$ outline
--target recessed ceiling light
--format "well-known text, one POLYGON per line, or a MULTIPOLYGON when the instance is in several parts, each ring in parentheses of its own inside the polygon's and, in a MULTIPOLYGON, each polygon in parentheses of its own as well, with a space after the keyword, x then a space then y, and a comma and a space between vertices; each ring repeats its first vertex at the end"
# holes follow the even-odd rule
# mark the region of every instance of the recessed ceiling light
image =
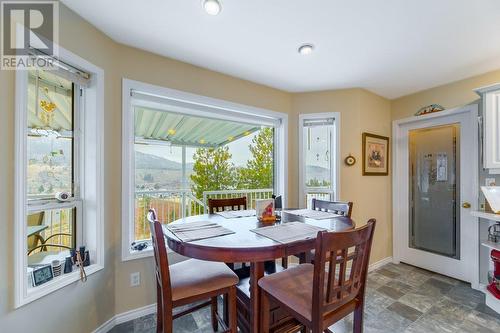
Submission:
POLYGON ((217 0, 204 0, 203 2, 203 6, 206 12, 210 15, 218 15, 220 12, 222 8, 220 2, 217 0))
POLYGON ((314 48, 315 47, 311 44, 303 44, 298 48, 298 52, 302 55, 307 55, 311 54, 314 48))

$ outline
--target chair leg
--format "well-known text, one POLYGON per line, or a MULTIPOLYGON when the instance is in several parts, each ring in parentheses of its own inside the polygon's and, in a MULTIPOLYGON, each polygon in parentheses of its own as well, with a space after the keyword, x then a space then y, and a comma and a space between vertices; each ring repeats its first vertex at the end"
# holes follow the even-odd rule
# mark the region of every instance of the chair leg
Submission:
POLYGON ((232 286, 229 290, 228 295, 228 308, 229 324, 229 328, 231 333, 237 333, 237 311, 236 290, 236 286, 232 286))
POLYGON ((288 257, 283 257, 282 260, 282 267, 286 269, 288 268, 288 257))
POLYGON ((359 304, 354 311, 353 329, 353 333, 362 333, 363 329, 363 304, 359 304))
POLYGON ((270 304, 269 299, 265 292, 261 290, 260 296, 261 304, 260 308, 261 310, 260 316, 261 326, 261 332, 264 333, 269 333, 270 319, 269 314, 270 316, 270 304))
POLYGON ((162 296, 161 289, 158 284, 157 287, 157 323, 156 325, 157 329, 157 333, 163 333, 163 315, 162 296))
POLYGON ((211 298, 211 321, 214 332, 217 332, 218 330, 217 308, 217 296, 211 298))
POLYGON ((229 325, 229 294, 224 294, 223 297, 223 321, 227 324, 225 325, 229 325))

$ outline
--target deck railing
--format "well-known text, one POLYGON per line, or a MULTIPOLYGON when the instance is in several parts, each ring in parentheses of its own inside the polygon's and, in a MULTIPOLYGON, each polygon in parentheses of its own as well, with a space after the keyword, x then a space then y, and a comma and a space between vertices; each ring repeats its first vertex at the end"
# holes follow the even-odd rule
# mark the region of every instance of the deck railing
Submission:
POLYGON ((204 213, 204 203, 195 197, 190 190, 172 190, 170 191, 160 190, 158 191, 136 191, 135 198, 135 235, 136 239, 146 239, 150 237, 149 226, 146 219, 147 211, 151 208, 156 209, 158 221, 167 224, 181 218, 204 213))
POLYGON ((203 201, 205 205, 205 213, 207 213, 208 203, 208 199, 221 199, 243 197, 247 197, 247 206, 250 210, 255 208, 255 199, 268 199, 272 197, 273 193, 273 189, 249 189, 247 190, 229 190, 207 191, 203 192, 203 201))
POLYGON ((164 190, 152 191, 136 191, 135 196, 135 240, 150 239, 149 227, 146 217, 149 208, 154 208, 157 213, 157 217, 160 222, 167 224, 181 218, 207 213, 207 202, 209 198, 232 198, 246 196, 247 200, 248 208, 255 208, 255 200, 271 198, 273 191, 272 189, 254 189, 250 190, 233 190, 207 191, 203 193, 203 201, 196 198, 190 190, 172 190, 168 191, 164 190))

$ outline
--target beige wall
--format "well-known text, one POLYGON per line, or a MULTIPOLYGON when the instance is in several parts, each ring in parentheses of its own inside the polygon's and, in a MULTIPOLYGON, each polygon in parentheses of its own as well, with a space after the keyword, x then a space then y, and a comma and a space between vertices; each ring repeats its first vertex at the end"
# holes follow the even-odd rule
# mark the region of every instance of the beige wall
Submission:
POLYGON ((0 199, 0 332, 90 332, 117 313, 154 303, 152 268, 152 258, 121 263, 121 254, 121 78, 125 77, 163 86, 287 113, 290 109, 291 97, 288 93, 228 76, 124 46, 114 42, 61 4, 60 42, 63 47, 104 69, 105 73, 105 135, 104 139, 105 167, 105 215, 106 269, 91 276, 86 284, 74 284, 18 309, 13 309, 13 229, 14 118, 14 72, 0 71, 0 182, 1 186, 0 199), (129 288, 129 272, 141 271, 142 283, 140 287, 129 288))
MULTIPOLYGON (((325 112, 341 112, 341 135, 340 139, 341 155, 341 165, 340 174, 341 180, 340 199, 354 202, 353 217, 358 225, 364 225, 370 217, 377 218, 377 223, 371 259, 372 263, 391 256, 392 252, 391 194, 391 176, 362 176, 362 132, 368 132, 391 137, 390 116, 390 101, 367 91, 362 89, 347 89, 343 90, 293 94, 292 107, 295 114, 325 112), (351 153, 358 161, 354 166, 348 167, 343 163, 343 159, 351 153)), ((295 157, 298 150, 294 150, 295 157)))
POLYGON ((462 80, 443 85, 392 100, 391 104, 392 120, 413 116, 421 107, 432 104, 440 104, 447 109, 475 102, 480 98, 473 90, 473 89, 494 84, 500 82, 500 70, 497 70, 462 80))
POLYGON ((0 331, 79 332, 90 332, 115 314, 153 303, 155 299, 152 271, 152 258, 121 262, 120 252, 121 242, 121 81, 123 77, 203 95, 264 108, 289 114, 288 198, 290 207, 298 203, 298 151, 297 118, 299 113, 318 112, 341 112, 341 159, 351 153, 359 160, 354 167, 341 166, 341 198, 355 202, 354 218, 363 225, 369 217, 375 217, 378 221, 372 257, 372 262, 392 255, 391 225, 391 176, 371 177, 361 175, 361 133, 365 131, 390 136, 391 108, 390 101, 361 89, 353 89, 313 93, 291 94, 121 45, 114 42, 62 5, 61 10, 60 43, 67 49, 103 68, 105 72, 105 208, 106 269, 91 276, 86 284, 73 284, 17 310, 13 310, 13 228, 14 116, 14 72, 0 71, 0 185, 0 331), (140 287, 129 288, 129 273, 137 271, 141 273, 142 282, 140 287))

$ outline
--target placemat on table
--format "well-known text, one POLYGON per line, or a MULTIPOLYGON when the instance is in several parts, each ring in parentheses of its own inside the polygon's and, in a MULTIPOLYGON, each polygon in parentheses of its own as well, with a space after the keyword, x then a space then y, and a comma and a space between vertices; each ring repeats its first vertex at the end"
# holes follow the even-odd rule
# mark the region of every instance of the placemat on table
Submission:
POLYGON ((341 215, 330 212, 313 210, 311 209, 299 209, 297 210, 285 210, 284 212, 295 215, 318 220, 326 219, 330 219, 332 218, 341 216, 341 215))
POLYGON ((169 225, 167 227, 173 234, 183 242, 187 242, 204 239, 222 236, 235 233, 235 232, 219 225, 219 224, 213 222, 203 221, 195 222, 181 224, 169 225))
POLYGON ((260 235, 271 239, 280 243, 288 243, 296 241, 303 240, 311 238, 316 238, 318 231, 326 230, 327 229, 315 226, 300 222, 289 222, 278 225, 259 228, 251 230, 251 231, 260 235))
POLYGON ((256 210, 252 210, 246 210, 228 211, 224 211, 216 212, 216 214, 217 214, 224 217, 225 218, 236 218, 247 217, 256 216, 256 210))

